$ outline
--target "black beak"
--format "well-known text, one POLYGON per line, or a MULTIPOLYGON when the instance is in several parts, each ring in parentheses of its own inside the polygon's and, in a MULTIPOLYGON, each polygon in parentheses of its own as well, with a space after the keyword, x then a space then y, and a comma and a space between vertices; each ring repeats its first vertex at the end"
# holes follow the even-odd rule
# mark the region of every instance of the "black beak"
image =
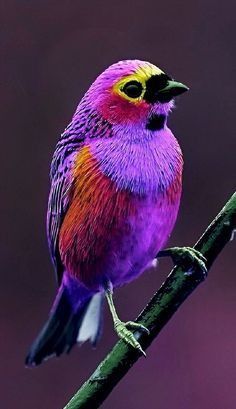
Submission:
POLYGON ((168 82, 166 86, 158 91, 158 101, 163 102, 169 102, 172 98, 177 96, 189 90, 189 88, 183 84, 182 83, 171 80, 168 80, 168 82))

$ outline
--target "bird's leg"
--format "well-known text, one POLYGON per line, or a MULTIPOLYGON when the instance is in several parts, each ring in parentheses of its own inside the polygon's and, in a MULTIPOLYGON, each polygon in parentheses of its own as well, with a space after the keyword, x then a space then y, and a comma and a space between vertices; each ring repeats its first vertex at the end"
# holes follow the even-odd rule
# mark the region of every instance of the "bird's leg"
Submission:
POLYGON ((161 251, 157 254, 157 258, 162 257, 170 256, 172 259, 173 263, 184 268, 191 274, 191 269, 194 267, 200 270, 201 270, 205 277, 207 276, 206 258, 198 251, 196 249, 189 247, 174 247, 172 248, 168 248, 161 251))
POLYGON ((138 323, 130 321, 126 322, 122 322, 119 318, 116 311, 113 300, 113 291, 111 285, 110 285, 108 289, 107 288, 105 293, 112 316, 114 324, 114 328, 118 336, 131 346, 137 349, 145 356, 147 356, 146 355, 141 346, 139 342, 136 340, 134 335, 128 328, 132 329, 136 331, 142 331, 148 334, 149 334, 149 330, 144 326, 138 323))

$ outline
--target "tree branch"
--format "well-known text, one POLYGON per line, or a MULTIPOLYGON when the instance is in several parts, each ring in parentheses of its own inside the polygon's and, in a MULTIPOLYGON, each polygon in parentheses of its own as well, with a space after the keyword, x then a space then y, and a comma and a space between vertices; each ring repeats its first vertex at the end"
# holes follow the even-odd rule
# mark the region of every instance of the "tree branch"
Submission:
MULTIPOLYGON (((148 347, 184 301, 197 287, 204 279, 203 274, 196 270, 192 270, 191 274, 187 273, 180 267, 174 267, 164 283, 153 297, 136 320, 146 326, 150 331, 149 335, 138 332, 136 337, 141 344, 144 350, 148 347)), ((94 409, 99 407, 117 384, 140 357, 139 352, 126 344, 120 339, 112 350, 100 364, 92 375, 82 386, 77 392, 64 409, 94 409)), ((218 215, 208 227, 202 236, 193 247, 199 251, 206 257, 208 270, 226 244, 230 241, 233 233, 236 228, 236 191, 218 215)))

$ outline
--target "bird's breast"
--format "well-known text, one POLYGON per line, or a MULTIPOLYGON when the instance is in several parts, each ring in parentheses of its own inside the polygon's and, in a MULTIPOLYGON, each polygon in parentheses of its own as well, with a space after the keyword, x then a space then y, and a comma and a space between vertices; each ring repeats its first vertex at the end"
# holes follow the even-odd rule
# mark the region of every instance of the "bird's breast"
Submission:
POLYGON ((165 129, 154 133, 150 131, 141 132, 138 130, 131 134, 120 131, 114 138, 93 140, 90 148, 93 155, 99 163, 101 171, 113 181, 120 190, 124 189, 138 195, 152 195, 157 196, 161 193, 165 194, 178 178, 179 188, 181 187, 181 182, 183 162, 181 149, 177 141, 167 126, 165 129))

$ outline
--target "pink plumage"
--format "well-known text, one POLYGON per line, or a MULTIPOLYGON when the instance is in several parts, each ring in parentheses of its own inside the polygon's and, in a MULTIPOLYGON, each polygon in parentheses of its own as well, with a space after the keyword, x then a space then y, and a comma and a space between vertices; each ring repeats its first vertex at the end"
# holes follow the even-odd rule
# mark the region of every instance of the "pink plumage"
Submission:
POLYGON ((48 322, 34 344, 27 359, 27 365, 37 364, 53 353, 58 355, 71 348, 78 338, 96 340, 100 331, 98 323, 91 323, 89 333, 80 335, 82 321, 92 319, 85 315, 96 293, 100 294, 97 309, 99 322, 101 299, 108 286, 116 287, 131 281, 143 272, 167 241, 175 223, 180 203, 183 161, 180 146, 167 125, 167 117, 173 105, 173 97, 188 89, 183 84, 175 82, 158 68, 149 63, 136 60, 128 60, 112 65, 99 76, 91 86, 78 106, 75 115, 59 141, 53 159, 51 173, 52 182, 48 210, 48 230, 49 244, 53 262, 56 269, 60 288, 48 322), (63 320, 59 318, 63 310, 67 311, 63 320), (59 328, 54 325, 56 321, 60 322, 59 328))

